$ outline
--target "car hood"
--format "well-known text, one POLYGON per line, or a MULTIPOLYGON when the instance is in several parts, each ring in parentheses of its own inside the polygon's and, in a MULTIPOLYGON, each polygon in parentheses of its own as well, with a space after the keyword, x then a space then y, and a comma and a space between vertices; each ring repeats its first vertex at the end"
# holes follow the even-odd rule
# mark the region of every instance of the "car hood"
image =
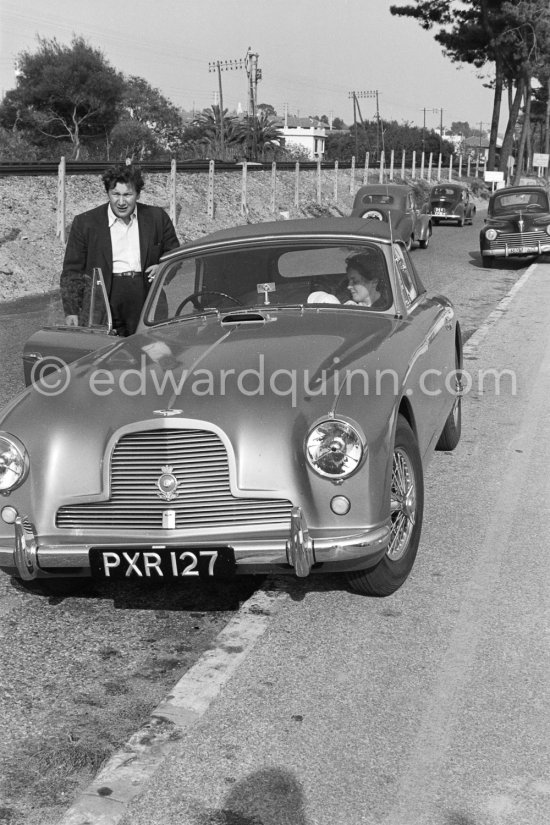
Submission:
POLYGON ((538 213, 535 214, 518 210, 517 212, 507 213, 505 215, 487 216, 486 222, 484 228, 494 228, 502 231, 523 232, 527 229, 536 228, 544 229, 550 222, 550 214, 546 213, 542 214, 538 213))
POLYGON ((80 359, 65 372, 57 373, 64 391, 48 395, 40 384, 29 388, 10 406, 0 426, 19 437, 31 455, 31 482, 36 490, 48 488, 61 500, 71 500, 75 471, 80 495, 99 493, 104 453, 123 431, 184 426, 203 427, 219 432, 231 443, 244 487, 265 488, 266 461, 280 484, 297 472, 296 466, 303 461, 302 443, 313 422, 333 412, 362 420, 367 441, 385 438, 396 396, 389 392, 365 399, 365 379, 373 387, 375 370, 395 369, 399 385, 408 365, 410 350, 396 339, 409 325, 404 321, 356 309, 330 308, 319 309, 295 308, 259 314, 245 313, 246 321, 231 320, 240 316, 205 316, 159 326, 124 340, 112 350, 80 359), (346 384, 346 375, 353 374, 353 383, 346 384), (280 443, 289 445, 281 456, 280 443), (369 403, 369 416, 365 415, 365 403, 369 403))

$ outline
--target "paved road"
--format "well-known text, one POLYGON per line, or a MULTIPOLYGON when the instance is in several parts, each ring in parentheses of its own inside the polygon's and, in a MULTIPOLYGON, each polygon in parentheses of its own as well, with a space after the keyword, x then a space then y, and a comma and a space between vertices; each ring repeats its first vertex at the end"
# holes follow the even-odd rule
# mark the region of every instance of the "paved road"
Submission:
POLYGON ((64 825, 118 823, 122 825, 502 825, 543 825, 550 822, 550 782, 548 676, 550 671, 547 527, 550 448, 550 332, 545 308, 550 306, 549 264, 531 267, 483 328, 468 341, 465 363, 474 383, 465 401, 463 439, 455 453, 436 455, 427 475, 425 526, 416 565, 406 585, 389 599, 369 599, 347 592, 335 576, 283 586, 273 581, 271 591, 220 640, 208 667, 195 666, 157 713, 171 733, 161 746, 149 750, 142 731, 131 748, 110 763, 64 820, 64 825), (502 370, 500 386, 483 370, 502 370))

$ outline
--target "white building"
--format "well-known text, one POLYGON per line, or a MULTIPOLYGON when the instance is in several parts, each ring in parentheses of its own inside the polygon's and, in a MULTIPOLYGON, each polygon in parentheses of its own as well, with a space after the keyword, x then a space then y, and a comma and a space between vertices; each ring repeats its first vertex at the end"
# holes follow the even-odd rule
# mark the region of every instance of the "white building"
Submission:
POLYGON ((284 145, 288 148, 295 146, 307 152, 311 160, 322 160, 324 156, 326 133, 326 124, 309 118, 301 118, 290 116, 286 116, 284 122, 280 127, 284 141, 284 145))

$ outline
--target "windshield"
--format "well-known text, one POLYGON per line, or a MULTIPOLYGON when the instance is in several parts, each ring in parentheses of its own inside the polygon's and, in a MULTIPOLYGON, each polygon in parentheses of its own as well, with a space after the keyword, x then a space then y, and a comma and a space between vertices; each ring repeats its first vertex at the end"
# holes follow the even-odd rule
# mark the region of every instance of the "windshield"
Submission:
POLYGON ((268 306, 330 304, 384 311, 392 309, 393 301, 385 256, 381 248, 373 243, 345 245, 314 242, 292 246, 286 241, 278 245, 272 241, 264 246, 259 244, 254 247, 227 249, 222 252, 210 251, 182 257, 172 262, 160 273, 146 318, 146 323, 160 323, 213 308, 224 312, 254 307, 262 310, 268 306), (368 282, 369 298, 350 282, 354 280, 368 282))
POLYGON ((511 212, 516 212, 520 210, 527 210, 537 212, 549 212, 548 198, 545 192, 541 190, 535 189, 531 191, 510 192, 505 194, 495 196, 493 207, 493 214, 497 214, 511 212))

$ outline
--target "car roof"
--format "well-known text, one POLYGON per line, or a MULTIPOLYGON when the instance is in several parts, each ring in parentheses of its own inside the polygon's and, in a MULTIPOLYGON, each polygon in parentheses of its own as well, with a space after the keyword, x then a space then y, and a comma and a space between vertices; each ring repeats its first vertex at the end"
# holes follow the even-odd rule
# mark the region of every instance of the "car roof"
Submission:
POLYGON ((324 237, 332 239, 347 238, 351 236, 387 242, 392 240, 389 225, 381 221, 366 221, 362 218, 350 217, 325 217, 284 220, 240 225, 210 233, 183 245, 178 250, 174 250, 163 257, 164 261, 181 251, 189 252, 210 245, 224 244, 230 242, 285 239, 290 241, 303 239, 312 240, 324 237))
POLYGON ((547 190, 542 186, 535 184, 529 185, 528 183, 523 185, 503 187, 496 190, 492 193, 491 198, 504 194, 526 192, 543 192, 544 194, 548 194, 547 190))
POLYGON ((356 196, 362 193, 368 192, 390 194, 402 195, 414 189, 408 184, 394 184, 380 183, 378 184, 366 184, 360 187, 357 191, 356 196))

